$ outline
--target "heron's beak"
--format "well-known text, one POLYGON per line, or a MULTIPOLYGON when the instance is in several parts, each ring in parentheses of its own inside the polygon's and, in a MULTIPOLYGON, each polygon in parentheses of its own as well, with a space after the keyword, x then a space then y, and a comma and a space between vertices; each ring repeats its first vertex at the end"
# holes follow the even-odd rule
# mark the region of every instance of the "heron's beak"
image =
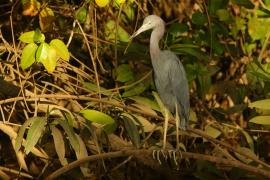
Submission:
POLYGON ((138 35, 143 32, 152 28, 150 27, 146 24, 145 24, 143 25, 135 32, 130 36, 129 40, 131 40, 138 35))

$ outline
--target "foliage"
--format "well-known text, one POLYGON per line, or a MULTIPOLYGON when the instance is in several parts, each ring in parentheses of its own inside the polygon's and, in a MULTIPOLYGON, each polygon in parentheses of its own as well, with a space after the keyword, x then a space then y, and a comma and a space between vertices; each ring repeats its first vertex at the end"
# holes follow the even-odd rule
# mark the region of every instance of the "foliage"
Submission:
POLYGON ((269 146, 270 104, 269 95, 270 89, 269 54, 270 0, 257 1, 249 0, 213 0, 189 2, 153 1, 144 2, 119 0, 53 1, 21 0, 21 3, 9 2, 7 6, 13 14, 0 11, 3 21, 0 46, 1 72, 5 80, 10 80, 13 86, 19 89, 18 97, 10 96, 2 97, 2 91, 9 95, 8 88, 0 86, 1 107, 0 136, 8 135, 10 140, 3 140, 0 144, 8 152, 15 151, 16 157, 9 157, 1 150, 0 164, 4 166, 9 163, 19 172, 16 177, 9 172, 3 173, 0 168, 0 178, 8 177, 13 178, 29 175, 33 178, 44 178, 56 169, 66 166, 74 161, 85 162, 76 165, 80 167, 60 175, 64 178, 99 178, 102 173, 107 178, 134 177, 142 179, 149 175, 152 180, 160 175, 160 167, 168 163, 170 168, 166 169, 165 176, 172 179, 189 178, 210 179, 258 179, 258 174, 269 170, 269 146), (191 96, 190 130, 186 132, 180 131, 181 143, 176 143, 175 122, 170 120, 167 135, 167 149, 180 148, 184 152, 179 156, 161 151, 156 159, 135 152, 161 148, 164 132, 162 119, 165 115, 165 108, 157 93, 151 76, 152 70, 149 52, 149 42, 150 32, 141 35, 131 42, 129 37, 142 23, 145 16, 152 13, 160 15, 166 21, 166 32, 160 43, 161 49, 169 49, 178 55, 184 65, 188 78, 191 96), (128 150, 134 151, 132 158, 122 159, 110 154, 120 150, 126 156, 128 150), (86 162, 87 156, 94 158, 101 157, 99 161, 86 162), (46 71, 39 67, 40 62, 46 71), (20 61, 18 66, 17 60, 18 56, 20 61), (128 167, 122 168, 122 163, 128 167), (174 171, 181 175, 174 175, 174 171))
POLYGON ((36 31, 32 31, 24 33, 19 37, 19 40, 25 43, 29 43, 30 44, 26 45, 22 52, 21 61, 21 66, 23 70, 24 70, 30 67, 33 63, 38 62, 42 63, 47 71, 50 73, 54 72, 55 68, 57 64, 57 58, 59 57, 66 61, 69 61, 69 52, 66 46, 62 41, 58 39, 53 39, 48 45, 45 41, 45 37, 43 33, 41 33, 39 29, 34 30, 36 31), (40 44, 39 46, 37 45, 40 44))

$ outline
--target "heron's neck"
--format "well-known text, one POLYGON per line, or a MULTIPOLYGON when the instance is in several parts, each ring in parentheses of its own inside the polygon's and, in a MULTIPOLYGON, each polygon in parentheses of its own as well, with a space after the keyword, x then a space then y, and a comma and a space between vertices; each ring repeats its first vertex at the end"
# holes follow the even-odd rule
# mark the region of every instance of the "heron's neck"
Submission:
POLYGON ((163 37, 165 29, 165 26, 163 22, 160 25, 154 28, 151 34, 150 43, 150 50, 151 58, 153 66, 155 66, 155 64, 160 64, 157 61, 161 58, 159 58, 161 51, 159 47, 159 42, 162 37, 163 37))

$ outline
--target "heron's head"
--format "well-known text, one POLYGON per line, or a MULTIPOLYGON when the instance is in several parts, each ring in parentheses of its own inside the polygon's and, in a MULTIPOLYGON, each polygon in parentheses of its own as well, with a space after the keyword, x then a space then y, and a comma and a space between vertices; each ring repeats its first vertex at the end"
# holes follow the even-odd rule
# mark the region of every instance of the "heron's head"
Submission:
POLYGON ((150 15, 148 16, 144 19, 143 24, 130 38, 131 39, 135 37, 141 33, 150 29, 152 29, 156 27, 162 26, 163 28, 164 24, 164 21, 158 16, 154 15, 150 15))

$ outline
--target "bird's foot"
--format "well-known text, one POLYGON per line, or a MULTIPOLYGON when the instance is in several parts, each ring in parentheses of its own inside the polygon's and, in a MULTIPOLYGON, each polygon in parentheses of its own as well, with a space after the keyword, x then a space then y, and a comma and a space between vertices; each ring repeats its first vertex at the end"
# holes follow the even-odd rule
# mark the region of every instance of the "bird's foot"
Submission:
POLYGON ((153 159, 158 161, 160 165, 161 164, 162 164, 161 160, 160 160, 161 158, 159 157, 163 157, 165 161, 172 159, 175 165, 178 166, 178 162, 177 162, 179 159, 182 159, 182 154, 180 150, 168 150, 163 149, 159 150, 153 150, 152 155, 153 159), (177 155, 178 151, 180 155, 180 158, 177 155))
POLYGON ((166 150, 162 149, 160 150, 153 150, 152 155, 153 159, 158 161, 160 165, 161 163, 162 165, 162 163, 160 159, 160 155, 162 155, 165 160, 167 160, 167 155, 166 150))

